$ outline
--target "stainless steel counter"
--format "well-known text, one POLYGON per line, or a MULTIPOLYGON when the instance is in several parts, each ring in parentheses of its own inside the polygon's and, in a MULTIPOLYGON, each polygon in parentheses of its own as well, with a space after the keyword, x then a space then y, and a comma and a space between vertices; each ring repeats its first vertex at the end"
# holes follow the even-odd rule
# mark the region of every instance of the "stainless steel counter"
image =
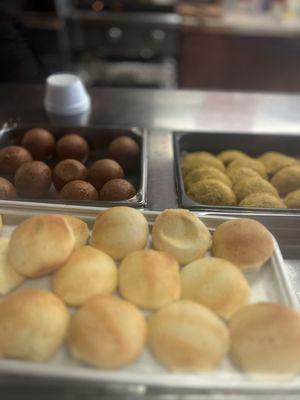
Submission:
MULTIPOLYGON (((149 143, 148 209, 159 210, 178 206, 174 183, 172 137, 171 130, 193 130, 220 131, 263 132, 274 134, 300 134, 300 95, 275 95, 186 91, 176 91, 113 89, 95 89, 90 90, 92 102, 92 109, 89 118, 83 123, 96 125, 141 126, 151 130, 149 143)), ((0 85, 0 124, 14 121, 38 124, 48 121, 43 109, 42 100, 44 91, 43 87, 35 86, 0 85)), ((61 396, 76 397, 78 393, 87 398, 99 395, 98 388, 80 388, 73 386, 67 388, 63 385, 58 389, 61 396)), ((286 263, 293 284, 300 300, 300 291, 298 287, 300 280, 300 261, 288 259, 286 263)), ((31 382, 17 382, 13 379, 9 381, 0 377, 0 387, 8 393, 13 390, 17 393, 23 392, 23 386, 31 385, 31 382)), ((53 382, 44 383, 40 386, 35 386, 31 389, 37 393, 38 388, 45 390, 54 384, 53 382)), ((74 120, 59 120, 68 124, 74 123, 74 120)), ((53 393, 53 398, 58 398, 56 388, 53 393)), ((215 392, 213 398, 220 398, 215 392)), ((143 391, 138 396, 146 395, 143 391)), ((51 399, 51 391, 47 391, 51 399)), ((227 398, 242 398, 232 396, 227 398)), ((128 396, 133 399, 134 394, 128 396)))

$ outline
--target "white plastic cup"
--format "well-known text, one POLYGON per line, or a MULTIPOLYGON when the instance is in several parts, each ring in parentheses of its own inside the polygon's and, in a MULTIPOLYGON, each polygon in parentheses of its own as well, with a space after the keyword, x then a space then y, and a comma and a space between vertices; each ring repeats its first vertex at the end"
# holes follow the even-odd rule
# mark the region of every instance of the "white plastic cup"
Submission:
POLYGON ((71 115, 87 112, 90 108, 90 98, 82 82, 78 76, 67 73, 52 74, 47 78, 46 87, 46 94, 44 100, 44 105, 47 112, 51 114, 70 116, 71 115))

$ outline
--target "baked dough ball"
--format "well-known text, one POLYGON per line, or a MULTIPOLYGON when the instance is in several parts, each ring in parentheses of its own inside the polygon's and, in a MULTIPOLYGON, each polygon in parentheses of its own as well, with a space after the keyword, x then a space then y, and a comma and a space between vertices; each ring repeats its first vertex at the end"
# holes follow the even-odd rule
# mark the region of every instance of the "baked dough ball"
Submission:
POLYGON ((294 164, 299 163, 299 161, 295 159, 284 154, 278 152, 274 152, 270 151, 263 154, 259 157, 258 156, 257 160, 261 161, 264 165, 268 174, 268 175, 272 176, 273 175, 278 171, 283 168, 294 164))
POLYGON ((173 256, 164 252, 153 250, 140 250, 127 255, 121 263, 119 269, 119 291, 122 297, 134 304, 145 309, 157 309, 179 298, 181 293, 179 267, 179 265, 173 256))
POLYGON ((260 178, 259 177, 261 176, 257 172, 252 169, 245 167, 240 167, 242 168, 233 169, 227 173, 228 176, 232 182, 233 186, 234 185, 238 182, 243 180, 247 178, 256 177, 260 178))
POLYGON ((225 171, 225 168, 222 162, 216 157, 210 153, 209 152, 201 151, 196 151, 198 152, 193 152, 188 154, 182 158, 181 162, 181 166, 183 173, 183 175, 185 175, 192 170, 201 167, 205 167, 210 166, 215 168, 223 172, 225 171))
POLYGON ((185 186, 187 190, 191 189, 194 184, 199 181, 206 179, 215 179, 220 181, 230 187, 232 186, 230 179, 222 172, 219 170, 213 167, 201 167, 191 171, 185 176, 184 181, 185 186))
POLYGON ((160 214, 156 219, 152 231, 152 240, 154 249, 165 251, 173 255, 180 264, 186 264, 196 259, 204 256, 211 244, 211 236, 206 226, 194 215, 189 210, 175 209, 167 209, 160 214))
POLYGON ((71 306, 79 306, 95 295, 106 295, 110 294, 116 289, 117 283, 117 271, 116 266, 112 258, 104 253, 90 246, 83 246, 73 253, 65 265, 55 272, 52 278, 52 287, 54 292, 66 303, 71 306))
POLYGON ((233 186, 233 191, 235 192, 238 202, 241 202, 243 199, 251 194, 258 193, 270 193, 278 197, 278 193, 274 186, 273 186, 266 180, 259 177, 251 177, 253 178, 248 178, 238 182, 233 186))
POLYGON ((270 193, 254 193, 245 197, 239 204, 239 206, 244 207, 249 207, 268 208, 287 208, 284 202, 278 197, 270 193))
POLYGON ((75 239, 75 249, 77 249, 86 244, 88 240, 89 236, 89 230, 87 225, 85 222, 78 218, 73 216, 64 215, 63 217, 66 219, 73 232, 75 239))
POLYGON ((194 184, 187 192, 188 196, 192 198, 196 202, 209 205, 213 205, 232 206, 236 205, 236 197, 234 193, 231 188, 226 185, 218 180, 214 179, 205 179, 194 184))
POLYGON ((7 294, 9 291, 18 286, 24 281, 24 277, 17 273, 9 263, 7 258, 8 253, 9 239, 2 237, 0 239, 0 294, 3 295, 7 294))
POLYGON ((269 302, 261 302, 246 306, 233 315, 229 323, 229 328, 231 339, 231 358, 238 366, 248 373, 265 374, 295 374, 300 372, 300 315, 295 311, 282 305, 269 302))
POLYGON ((196 301, 212 310, 222 317, 227 319, 236 311, 248 303, 250 298, 250 288, 244 275, 238 268, 228 261, 222 259, 210 257, 206 257, 195 261, 187 265, 181 270, 182 298, 196 301))
POLYGON ((284 201, 288 208, 300 208, 300 189, 293 191, 288 194, 285 198, 284 201))
POLYGON ((68 335, 68 345, 71 353, 74 358, 96 367, 110 369, 119 368, 131 363, 139 356, 143 349, 145 344, 147 332, 147 328, 145 319, 142 313, 133 305, 119 298, 96 296, 84 304, 76 313, 72 318, 68 335))
POLYGON ((230 174, 234 169, 238 169, 242 167, 246 167, 251 169, 257 172, 262 178, 266 179, 267 175, 265 167, 263 163, 257 160, 256 160, 249 157, 247 158, 243 158, 237 159, 233 161, 228 165, 227 170, 227 174, 230 174))
POLYGON ((223 150, 225 151, 221 151, 217 156, 217 158, 221 160, 224 164, 224 165, 228 165, 229 164, 233 161, 237 159, 245 158, 249 158, 248 155, 243 152, 239 150, 223 150))
POLYGON ((15 293, 3 299, 0 305, 0 356, 8 358, 15 358, 36 361, 47 361, 58 350, 64 339, 69 322, 69 312, 61 300, 51 292, 34 289, 30 289, 15 293))
POLYGON ((66 262, 74 249, 75 243, 74 235, 70 227, 65 218, 55 215, 40 215, 28 219, 24 221, 13 231, 10 242, 8 252, 8 260, 17 272, 28 277, 37 277, 45 275, 54 271, 66 262))
POLYGON ((291 192, 295 190, 300 189, 300 164, 298 165, 294 165, 287 167, 284 168, 280 170, 275 174, 271 180, 271 182, 275 187, 278 191, 281 196, 284 196, 291 192))
POLYGON ((171 370, 180 371, 210 371, 217 367, 223 359, 228 351, 229 347, 229 336, 227 327, 217 315, 205 307, 195 302, 184 300, 173 302, 173 303, 161 309, 149 317, 148 326, 148 341, 151 349, 159 361, 171 370))
POLYGON ((149 231, 147 221, 141 212, 129 207, 115 207, 103 212, 98 215, 95 222, 92 233, 91 241, 91 245, 106 253, 116 260, 124 258, 127 254, 145 247, 147 243, 149 231))
POLYGON ((212 250, 213 256, 225 259, 231 262, 243 271, 259 270, 272 255, 274 250, 274 243, 271 233, 259 222, 255 220, 244 218, 246 219, 236 219, 224 222, 218 226, 214 233, 212 250))

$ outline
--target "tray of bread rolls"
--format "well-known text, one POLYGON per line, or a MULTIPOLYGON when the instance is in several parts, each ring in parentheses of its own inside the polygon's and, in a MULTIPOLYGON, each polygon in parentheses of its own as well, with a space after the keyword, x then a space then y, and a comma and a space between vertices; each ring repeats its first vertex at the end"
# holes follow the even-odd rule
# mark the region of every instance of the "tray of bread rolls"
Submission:
POLYGON ((8 205, 20 202, 27 204, 31 202, 38 203, 40 207, 45 204, 67 204, 71 207, 79 206, 92 207, 107 207, 115 205, 123 205, 135 207, 141 207, 146 205, 147 155, 147 131, 137 128, 78 126, 67 126, 16 124, 5 124, 0 132, 0 199, 8 205))
POLYGON ((172 209, 161 212, 142 212, 130 207, 115 207, 103 210, 98 214, 85 214, 81 211, 67 214, 63 210, 49 212, 8 208, 1 208, 0 267, 0 372, 14 375, 94 382, 107 385, 141 385, 147 387, 205 390, 300 390, 300 318, 298 302, 289 282, 279 247, 275 239, 261 223, 252 219, 237 219, 217 217, 200 217, 187 210, 172 209))

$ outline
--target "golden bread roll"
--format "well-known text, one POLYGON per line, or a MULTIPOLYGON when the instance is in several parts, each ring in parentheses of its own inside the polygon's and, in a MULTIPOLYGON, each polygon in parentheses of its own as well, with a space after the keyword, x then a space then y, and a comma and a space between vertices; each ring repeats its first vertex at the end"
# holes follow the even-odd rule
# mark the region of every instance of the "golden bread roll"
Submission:
POLYGON ((28 219, 24 221, 13 231, 10 242, 8 252, 8 260, 17 272, 28 277, 37 277, 45 275, 54 271, 66 262, 73 251, 75 244, 75 240, 73 232, 65 218, 55 215, 40 215, 28 219))
POLYGON ((204 256, 211 244, 211 236, 206 226, 193 214, 189 210, 175 209, 167 209, 160 214, 156 219, 152 231, 152 235, 153 247, 158 250, 166 251, 174 256, 180 264, 185 264, 204 256))
POLYGON ((284 201, 288 208, 300 208, 300 189, 293 191, 288 194, 285 198, 284 201))
POLYGON ((63 217, 66 219, 72 230, 75 238, 75 249, 77 249, 86 244, 88 240, 89 236, 89 230, 87 225, 85 222, 78 218, 73 216, 64 215, 63 217))
POLYGON ((157 309, 179 298, 181 289, 180 282, 179 265, 174 257, 170 254, 164 252, 153 250, 139 250, 128 255, 121 263, 119 269, 119 291, 122 297, 140 307, 147 309, 157 309))
POLYGON ((227 319, 236 311, 248 303, 250 298, 250 288, 246 279, 240 270, 228 261, 222 259, 211 257, 195 260, 195 261, 187 265, 181 270, 182 298, 196 301, 212 310, 225 319, 227 319))
POLYGON ((272 194, 277 197, 279 196, 277 191, 274 186, 271 185, 267 180, 263 179, 260 177, 250 177, 237 182, 233 187, 233 191, 235 192, 238 202, 240 202, 247 197, 252 194, 259 193, 268 193, 272 194))
POLYGON ((182 158, 181 162, 181 166, 183 174, 184 175, 185 175, 194 169, 201 167, 205 167, 210 166, 215 168, 223 172, 225 171, 225 168, 222 162, 216 157, 212 154, 208 152, 202 151, 196 151, 198 152, 193 152, 186 155, 182 158))
POLYGON ((214 179, 205 179, 195 183, 187 192, 188 196, 192 198, 196 202, 209 205, 232 206, 236 206, 236 198, 235 194, 232 189, 222 182, 218 180, 214 179))
POLYGON ((69 312, 61 300, 51 292, 34 289, 29 289, 7 296, 0 304, 0 357, 15 358, 36 361, 47 361, 58 349, 62 343, 66 333, 69 322, 69 312))
POLYGON ((265 167, 263 163, 257 160, 253 159, 249 157, 243 157, 245 158, 240 158, 233 161, 229 164, 226 171, 229 176, 233 170, 238 169, 242 167, 246 167, 251 169, 257 172, 262 178, 266 179, 267 175, 265 167))
POLYGON ((250 157, 243 152, 239 150, 223 150, 225 151, 221 151, 217 156, 217 158, 221 160, 224 164, 224 165, 228 165, 229 164, 233 161, 237 159, 244 158, 248 158, 250 157))
POLYGON ((217 367, 223 359, 228 351, 229 347, 229 335, 227 327, 219 317, 207 308, 195 302, 187 300, 182 300, 173 303, 161 309, 150 316, 148 322, 148 341, 151 349, 158 360, 167 367, 172 370, 179 371, 210 371, 217 367))
POLYGON ((194 169, 187 174, 184 179, 184 184, 187 192, 188 191, 193 188, 192 187, 193 185, 199 181, 206 179, 215 179, 220 181, 227 185, 227 186, 232 187, 232 184, 230 179, 224 173, 217 169, 209 166, 210 167, 202 167, 195 169, 194 169))
POLYGON ((289 193, 296 190, 300 189, 300 164, 298 163, 299 164, 289 166, 284 168, 280 170, 272 177, 271 182, 278 191, 281 196, 285 196, 289 193))
POLYGON ((228 176, 232 182, 233 185, 245 179, 253 177, 260 177, 259 173, 255 171, 252 169, 245 167, 239 167, 241 168, 233 169, 227 173, 228 176))
POLYGON ((144 248, 147 244, 149 231, 148 224, 146 219, 141 212, 129 207, 115 207, 103 212, 98 215, 93 228, 91 240, 91 245, 106 253, 116 260, 119 260, 123 258, 128 254, 134 251, 144 248))
POLYGON ((95 295, 106 295, 110 294, 116 289, 117 283, 117 269, 114 260, 109 256, 97 249, 90 246, 82 246, 73 253, 66 264, 53 274, 52 281, 52 289, 61 299, 71 306, 79 306, 95 295))
POLYGON ((234 219, 220 224, 214 232, 212 250, 213 256, 225 259, 231 262, 243 271, 251 271, 260 269, 272 255, 274 250, 274 244, 272 235, 260 222, 250 219, 234 219))
POLYGON ((8 255, 9 239, 2 237, 0 239, 0 294, 3 295, 7 294, 11 290, 18 286, 24 281, 24 277, 16 272, 13 268, 8 261, 8 255))
POLYGON ((268 193, 252 193, 244 198, 239 204, 239 206, 244 207, 270 208, 287 208, 284 202, 277 196, 272 195, 274 194, 268 193))
POLYGON ((261 302, 246 306, 235 313, 229 322, 229 328, 231 339, 231 358, 240 368, 249 373, 258 374, 296 374, 300 372, 300 315, 294 310, 282 305, 269 302, 261 302))
POLYGON ((131 304, 119 298, 96 296, 84 304, 75 314, 72 318, 68 335, 68 346, 72 356, 76 359, 93 366, 100 368, 112 369, 122 367, 136 360, 143 350, 146 341, 147 331, 147 327, 145 319, 141 311, 131 304))
POLYGON ((276 172, 285 167, 299 163, 299 160, 296 160, 296 159, 286 155, 282 153, 269 151, 263 154, 257 158, 257 159, 263 163, 266 169, 267 173, 271 176, 275 174, 276 172))

